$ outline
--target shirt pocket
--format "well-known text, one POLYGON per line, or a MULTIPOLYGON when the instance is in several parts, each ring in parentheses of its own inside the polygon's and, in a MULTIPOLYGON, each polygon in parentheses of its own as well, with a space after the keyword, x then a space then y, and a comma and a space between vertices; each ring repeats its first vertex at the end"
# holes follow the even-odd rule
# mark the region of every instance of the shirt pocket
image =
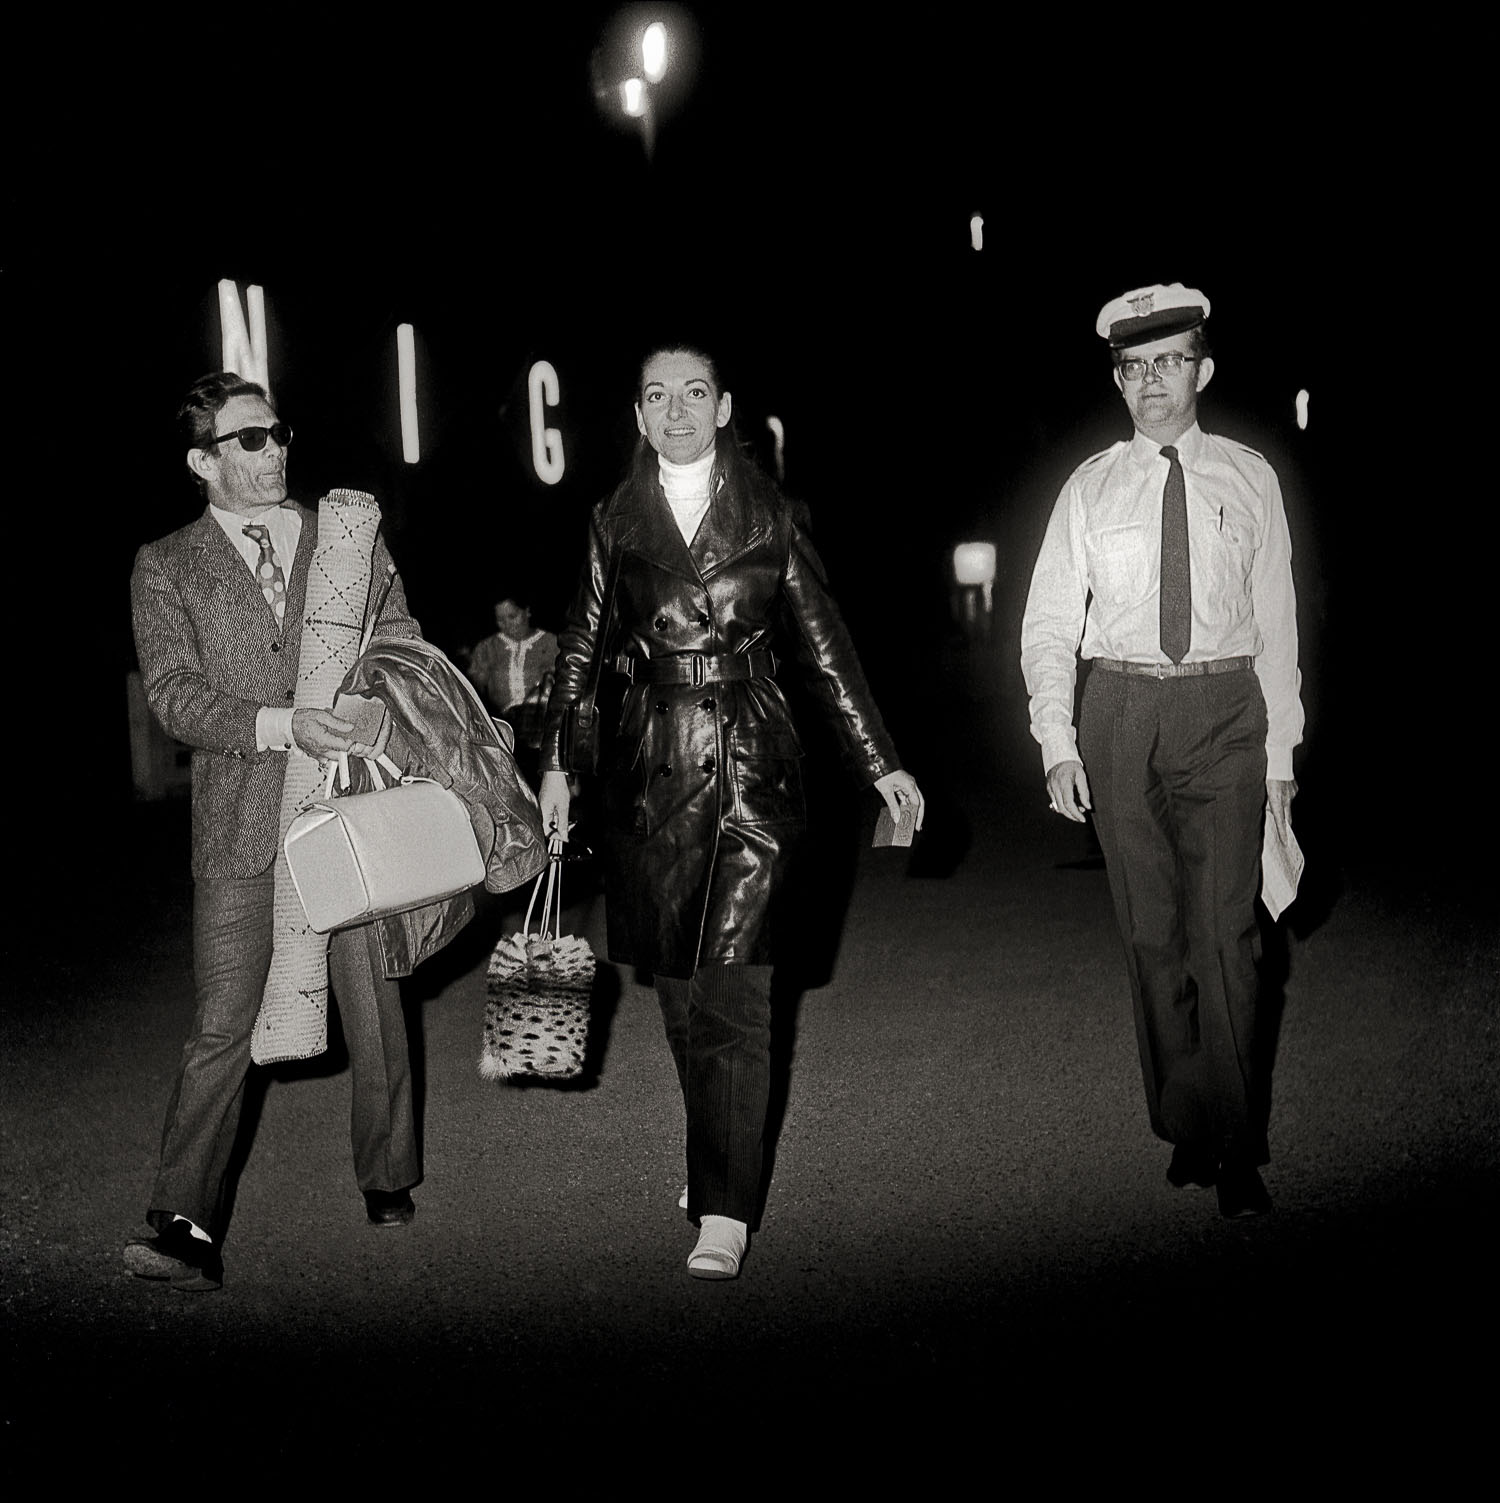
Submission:
POLYGON ((1232 612, 1251 597, 1251 573, 1258 545, 1258 537, 1253 527, 1247 519, 1224 515, 1214 534, 1214 541, 1211 554, 1215 592, 1223 608, 1232 612))
POLYGON ((1090 587, 1096 598, 1116 604, 1130 603, 1147 593, 1147 582, 1152 578, 1152 562, 1149 551, 1147 529, 1137 524, 1124 524, 1099 529, 1085 534, 1085 547, 1090 587))

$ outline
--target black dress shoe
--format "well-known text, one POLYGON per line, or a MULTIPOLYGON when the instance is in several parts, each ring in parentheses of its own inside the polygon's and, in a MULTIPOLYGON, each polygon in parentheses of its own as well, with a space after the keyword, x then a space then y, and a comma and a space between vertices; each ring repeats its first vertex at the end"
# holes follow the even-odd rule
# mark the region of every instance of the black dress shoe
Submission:
POLYGON ((155 1237, 135 1239, 126 1245, 123 1256, 126 1267, 138 1277, 169 1282, 173 1289, 183 1292, 208 1292, 222 1287, 223 1277, 222 1259, 212 1243, 193 1236, 187 1221, 173 1221, 155 1237))
POLYGON ((381 1227, 394 1227, 409 1224, 415 1216, 415 1205, 408 1190, 394 1191, 365 1191, 364 1196, 369 1223, 381 1227))
POLYGON ((1226 1220, 1268 1214, 1273 1210, 1272 1202, 1257 1169, 1252 1166, 1232 1166, 1227 1164, 1221 1168, 1217 1183, 1218 1202, 1221 1214, 1226 1220))
POLYGON ((1176 1144, 1166 1174, 1167 1182, 1178 1189, 1190 1184, 1205 1188, 1214 1185, 1219 1172, 1217 1154, 1193 1144, 1176 1144))

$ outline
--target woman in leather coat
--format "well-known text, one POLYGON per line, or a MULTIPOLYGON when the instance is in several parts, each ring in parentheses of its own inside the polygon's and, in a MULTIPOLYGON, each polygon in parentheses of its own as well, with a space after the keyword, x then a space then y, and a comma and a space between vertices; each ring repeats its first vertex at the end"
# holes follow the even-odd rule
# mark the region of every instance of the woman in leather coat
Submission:
POLYGON ((777 893, 805 828, 800 740, 777 678, 795 663, 835 732, 850 770, 877 789, 895 818, 909 806, 920 829, 924 803, 916 782, 898 763, 816 552, 778 487, 741 452, 731 425, 732 400, 711 358, 700 350, 673 345, 656 349, 641 363, 635 412, 641 439, 627 479, 592 511, 587 562, 560 638, 555 680, 542 747, 541 810, 546 827, 568 830, 569 790, 557 749, 563 719, 585 689, 598 633, 605 629, 606 667, 629 680, 618 719, 602 746, 603 858, 610 960, 651 970, 687 1106, 688 1217, 701 1228, 688 1268, 695 1277, 735 1278, 758 1207, 769 1083, 770 989, 777 893))

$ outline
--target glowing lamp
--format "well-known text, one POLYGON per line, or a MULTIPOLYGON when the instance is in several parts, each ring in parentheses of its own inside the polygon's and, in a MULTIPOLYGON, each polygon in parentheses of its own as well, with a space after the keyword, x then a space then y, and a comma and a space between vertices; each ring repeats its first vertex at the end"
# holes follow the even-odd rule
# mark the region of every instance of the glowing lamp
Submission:
POLYGON ((631 78, 624 81, 620 86, 622 106, 626 114, 634 118, 638 118, 645 114, 646 106, 646 98, 645 85, 640 78, 631 78))
POLYGON ((666 72, 667 60, 667 41, 665 27, 656 21, 647 27, 642 38, 642 54, 645 77, 648 83, 658 83, 666 72))
POLYGON ((1299 430, 1306 430, 1308 423, 1308 414, 1309 394, 1306 388, 1298 391, 1296 399, 1296 422, 1299 430))
POLYGON ((996 549, 992 542, 970 542, 958 545, 954 551, 953 567, 956 582, 961 586, 986 587, 993 583, 996 572, 996 549))
POLYGON ((971 240, 972 248, 976 251, 981 251, 983 247, 983 229, 984 221, 982 215, 974 214, 970 221, 971 240))

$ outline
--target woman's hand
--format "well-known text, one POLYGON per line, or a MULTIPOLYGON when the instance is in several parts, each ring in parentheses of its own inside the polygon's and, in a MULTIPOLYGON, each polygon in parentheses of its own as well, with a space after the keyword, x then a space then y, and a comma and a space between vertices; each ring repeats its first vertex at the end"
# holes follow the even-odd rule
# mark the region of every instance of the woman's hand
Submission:
POLYGON ((883 799, 893 819, 899 823, 904 808, 909 807, 915 809, 915 829, 920 831, 923 825, 925 802, 915 779, 903 770, 897 770, 877 780, 874 786, 883 799))
POLYGON ((550 835, 555 831, 566 841, 569 828, 570 793, 567 774, 556 771, 544 771, 541 775, 539 795, 539 802, 544 830, 550 835))

